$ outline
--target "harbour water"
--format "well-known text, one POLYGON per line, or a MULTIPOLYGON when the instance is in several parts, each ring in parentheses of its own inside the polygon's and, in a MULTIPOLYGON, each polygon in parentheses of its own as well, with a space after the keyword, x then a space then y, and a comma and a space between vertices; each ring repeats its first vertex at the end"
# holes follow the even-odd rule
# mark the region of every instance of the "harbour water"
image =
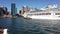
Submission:
POLYGON ((40 20, 30 19, 18 18, 0 18, 0 29, 2 27, 3 28, 7 28, 8 30, 8 34, 60 34, 60 20, 40 20))

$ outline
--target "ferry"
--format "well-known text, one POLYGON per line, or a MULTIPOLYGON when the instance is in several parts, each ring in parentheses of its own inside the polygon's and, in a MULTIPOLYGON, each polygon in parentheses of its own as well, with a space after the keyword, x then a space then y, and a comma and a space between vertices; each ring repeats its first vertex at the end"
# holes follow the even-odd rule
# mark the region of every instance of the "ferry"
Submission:
POLYGON ((26 12, 22 15, 26 18, 30 18, 35 19, 47 19, 56 20, 60 20, 60 8, 56 5, 49 5, 46 7, 42 8, 38 11, 31 10, 30 12, 26 12))

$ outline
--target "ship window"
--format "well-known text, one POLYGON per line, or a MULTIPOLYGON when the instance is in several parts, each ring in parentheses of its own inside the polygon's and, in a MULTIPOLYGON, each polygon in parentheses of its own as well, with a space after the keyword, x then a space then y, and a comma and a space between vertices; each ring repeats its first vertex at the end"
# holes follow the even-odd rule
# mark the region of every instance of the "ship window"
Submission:
POLYGON ((37 14, 28 14, 29 16, 36 15, 51 15, 51 13, 41 13, 37 14))
POLYGON ((55 13, 55 15, 60 15, 60 13, 55 13))
POLYGON ((51 13, 46 13, 46 15, 51 15, 51 13))
POLYGON ((51 15, 51 13, 42 13, 39 15, 51 15))

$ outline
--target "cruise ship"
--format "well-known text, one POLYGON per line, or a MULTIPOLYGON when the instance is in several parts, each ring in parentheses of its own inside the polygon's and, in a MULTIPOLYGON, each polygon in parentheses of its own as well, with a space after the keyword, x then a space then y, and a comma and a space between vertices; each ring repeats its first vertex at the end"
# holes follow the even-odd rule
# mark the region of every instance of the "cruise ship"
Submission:
POLYGON ((26 18, 30 18, 35 19, 47 19, 56 20, 60 20, 60 7, 57 5, 49 5, 45 7, 40 9, 40 10, 37 11, 33 10, 28 11, 30 12, 26 12, 22 15, 26 18))

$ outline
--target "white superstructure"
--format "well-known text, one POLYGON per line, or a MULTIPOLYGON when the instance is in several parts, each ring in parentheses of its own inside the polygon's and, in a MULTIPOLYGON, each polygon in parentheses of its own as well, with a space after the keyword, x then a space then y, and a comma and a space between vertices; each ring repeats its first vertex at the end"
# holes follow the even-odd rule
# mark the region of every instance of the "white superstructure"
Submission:
POLYGON ((60 19, 60 8, 56 5, 49 5, 45 8, 41 8, 39 11, 35 11, 25 12, 23 16, 27 18, 28 16, 28 18, 37 19, 58 19, 56 20, 60 19))

